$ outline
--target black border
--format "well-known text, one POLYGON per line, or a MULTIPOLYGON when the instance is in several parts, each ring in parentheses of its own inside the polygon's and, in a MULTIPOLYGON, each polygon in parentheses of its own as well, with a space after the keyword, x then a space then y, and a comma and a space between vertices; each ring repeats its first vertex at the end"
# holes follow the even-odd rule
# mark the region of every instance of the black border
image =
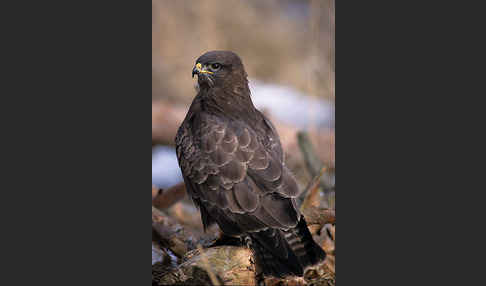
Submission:
MULTIPOLYGON (((482 80, 484 57, 482 9, 464 4, 360 1, 348 2, 336 1, 336 104, 338 208, 337 270, 339 285, 406 285, 425 284, 479 285, 481 280, 480 262, 475 262, 468 255, 482 257, 482 201, 474 195, 484 192, 483 168, 475 166, 471 160, 484 165, 483 104, 478 102, 485 94, 482 80)), ((9 72, 2 83, 5 90, 3 142, 4 181, 3 247, 2 255, 8 264, 1 278, 12 280, 2 285, 45 283, 49 285, 141 285, 150 283, 148 238, 150 234, 148 203, 150 146, 151 64, 151 6, 148 1, 122 2, 40 3, 5 10, 17 27, 4 35, 3 43, 13 48, 4 53, 11 60, 4 65, 9 72)))
POLYGON ((476 213, 481 207, 482 200, 476 197, 479 189, 483 189, 482 176, 478 176, 484 161, 484 139, 479 139, 483 129, 483 104, 476 102, 480 94, 485 94, 481 81, 475 81, 482 72, 470 67, 484 64, 484 44, 479 44, 480 19, 484 19, 477 8, 465 3, 421 3, 381 1, 336 2, 336 101, 337 207, 338 233, 336 243, 337 255, 336 264, 338 285, 474 285, 485 279, 481 277, 472 278, 477 267, 471 256, 478 256, 478 250, 484 248, 473 242, 485 239, 474 229, 483 224, 476 213))
POLYGON ((3 94, 4 123, 10 126, 11 133, 3 132, 3 142, 13 142, 4 148, 6 154, 2 159, 6 167, 2 181, 11 185, 3 187, 3 224, 2 253, 6 267, 2 274, 2 285, 150 285, 150 224, 151 100, 151 5, 149 1, 122 2, 95 1, 81 2, 37 3, 21 3, 17 10, 4 8, 2 14, 13 16, 6 26, 13 38, 1 40, 5 46, 14 47, 3 55, 13 62, 7 68, 3 94))

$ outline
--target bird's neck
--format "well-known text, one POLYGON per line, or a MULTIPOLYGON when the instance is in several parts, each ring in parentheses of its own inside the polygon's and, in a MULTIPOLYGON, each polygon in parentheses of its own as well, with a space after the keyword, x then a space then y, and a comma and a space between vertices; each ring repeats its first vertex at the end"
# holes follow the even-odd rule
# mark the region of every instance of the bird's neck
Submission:
POLYGON ((250 91, 247 84, 246 85, 236 86, 232 89, 214 88, 200 90, 201 106, 203 110, 216 114, 235 119, 247 121, 251 124, 258 120, 258 114, 250 96, 250 91))

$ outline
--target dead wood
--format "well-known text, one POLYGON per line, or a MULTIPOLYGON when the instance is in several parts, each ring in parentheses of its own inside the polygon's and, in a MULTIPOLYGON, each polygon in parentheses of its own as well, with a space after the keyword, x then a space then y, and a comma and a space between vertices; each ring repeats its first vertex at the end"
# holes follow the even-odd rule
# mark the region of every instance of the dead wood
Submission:
POLYGON ((153 185, 152 188, 152 201, 160 194, 162 193, 162 189, 158 188, 157 187, 153 185))
MULTIPOLYGON (((157 277, 159 285, 256 285, 255 270, 255 266, 251 250, 245 247, 229 246, 225 245, 203 249, 199 247, 196 249, 186 252, 182 259, 182 263, 176 268, 169 269, 160 265, 154 265, 152 270, 153 277, 157 277)), ((304 278, 291 277, 284 279, 278 279, 270 277, 265 278, 266 286, 275 285, 320 285, 325 286, 334 285, 335 278, 334 265, 334 225, 329 231, 321 228, 328 227, 335 222, 335 212, 332 210, 309 206, 303 213, 309 225, 309 230, 313 226, 320 226, 321 235, 325 235, 329 232, 332 233, 332 241, 320 239, 324 242, 319 242, 328 255, 324 263, 308 268, 305 273, 304 278)), ((314 235, 317 233, 312 231, 314 235)))
POLYGON ((318 225, 320 230, 325 224, 335 224, 336 220, 335 215, 335 210, 328 209, 311 206, 308 207, 301 210, 301 211, 304 216, 307 223, 309 227, 313 225, 318 225))
MULTIPOLYGON (((202 232, 203 230, 202 221, 200 215, 200 211, 196 208, 194 206, 192 202, 188 202, 184 200, 180 200, 180 201, 176 203, 172 206, 166 210, 168 214, 175 219, 180 223, 187 228, 188 226, 192 230, 202 232)), ((208 232, 213 232, 219 229, 217 227, 208 229, 208 232)))
MULTIPOLYGON (((308 171, 312 177, 318 176, 322 168, 328 169, 330 167, 325 165, 319 157, 318 153, 313 146, 313 144, 309 136, 308 132, 300 131, 297 134, 299 145, 301 151, 308 171)), ((320 176, 320 185, 325 193, 327 194, 334 190, 334 186, 332 182, 329 174, 320 176)))
POLYGON ((179 201, 183 199, 186 195, 186 190, 184 182, 175 185, 167 189, 159 189, 154 199, 154 187, 152 190, 152 197, 153 195, 152 204, 153 206, 159 209, 166 209, 170 207, 179 201))
POLYGON ((184 230, 181 225, 176 222, 171 218, 167 216, 160 211, 153 207, 152 208, 152 239, 158 242, 163 247, 170 249, 177 257, 182 258, 188 249, 186 242, 188 235, 187 231, 184 230))
POLYGON ((252 256, 251 252, 248 248, 231 246, 222 246, 205 249, 196 249, 188 252, 183 262, 176 270, 172 271, 161 277, 158 285, 217 285, 247 285, 251 286, 255 285, 255 269, 250 260, 252 256))
POLYGON ((322 167, 320 172, 313 178, 306 189, 300 195, 299 199, 303 201, 300 207, 301 211, 302 210, 308 207, 313 206, 317 207, 320 206, 321 199, 319 189, 320 185, 320 181, 323 175, 327 169, 326 167, 322 167))

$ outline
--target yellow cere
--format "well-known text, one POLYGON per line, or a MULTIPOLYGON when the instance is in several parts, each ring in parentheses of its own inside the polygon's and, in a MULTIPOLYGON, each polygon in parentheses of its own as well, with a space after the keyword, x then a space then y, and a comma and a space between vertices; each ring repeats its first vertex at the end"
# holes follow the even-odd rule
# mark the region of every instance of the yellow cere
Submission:
POLYGON ((206 73, 213 74, 213 72, 208 71, 204 69, 203 71, 201 63, 197 63, 196 65, 196 69, 201 73, 206 73))

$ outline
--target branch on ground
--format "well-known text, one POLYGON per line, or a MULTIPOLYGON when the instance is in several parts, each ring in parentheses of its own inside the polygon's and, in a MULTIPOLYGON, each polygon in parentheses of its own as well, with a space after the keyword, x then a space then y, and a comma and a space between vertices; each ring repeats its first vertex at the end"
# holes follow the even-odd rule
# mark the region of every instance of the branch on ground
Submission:
MULTIPOLYGON (((320 172, 323 167, 328 168, 330 166, 325 166, 319 156, 315 149, 311 140, 308 133, 303 131, 298 131, 297 135, 299 146, 301 151, 308 171, 312 177, 318 176, 320 172)), ((330 176, 328 174, 320 176, 320 184, 325 194, 327 194, 334 190, 334 185, 332 184, 330 176)))
POLYGON ((167 189, 158 189, 158 192, 156 192, 156 196, 154 198, 154 186, 152 192, 152 206, 153 206, 159 209, 166 209, 170 207, 179 201, 183 199, 186 195, 186 190, 184 182, 175 185, 167 189))
POLYGON ((156 208, 152 207, 152 239, 158 242, 163 247, 170 249, 177 257, 182 258, 188 249, 185 241, 188 236, 185 232, 181 225, 176 222, 171 218, 167 216, 156 208))

